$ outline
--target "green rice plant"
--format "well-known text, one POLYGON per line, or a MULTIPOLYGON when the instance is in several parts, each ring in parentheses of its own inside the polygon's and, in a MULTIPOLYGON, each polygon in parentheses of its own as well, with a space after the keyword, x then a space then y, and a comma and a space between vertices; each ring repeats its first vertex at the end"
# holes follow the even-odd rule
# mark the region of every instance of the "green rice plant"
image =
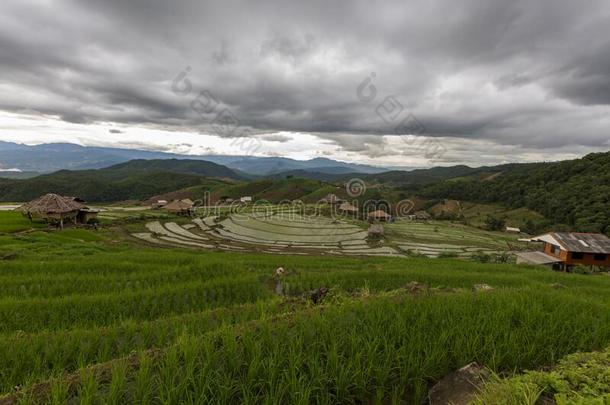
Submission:
POLYGON ((125 392, 127 388, 128 368, 127 362, 125 360, 116 362, 112 365, 111 378, 108 390, 107 404, 118 405, 125 403, 125 392))
POLYGON ((251 304, 244 304, 161 318, 150 321, 137 322, 129 320, 117 325, 65 331, 52 331, 29 334, 19 333, 0 338, 0 392, 10 390, 13 386, 22 384, 26 377, 41 379, 49 377, 53 372, 74 372, 78 366, 104 362, 127 355, 133 351, 170 345, 178 339, 183 332, 196 336, 204 334, 227 325, 240 323, 276 315, 289 310, 283 306, 281 302, 276 300, 267 302, 262 301, 251 304))
POLYGON ((80 404, 87 405, 93 405, 96 401, 98 395, 98 391, 99 387, 98 382, 92 370, 87 369, 83 369, 80 373, 80 383, 77 389, 77 393, 79 400, 80 404))
POLYGON ((31 229, 42 228, 46 227, 47 225, 39 221, 33 222, 19 212, 13 211, 6 211, 0 210, 0 233, 13 233, 27 230, 31 229))
MULTIPOLYGON (((353 258, 233 253, 144 248, 131 242, 122 244, 120 234, 101 230, 99 239, 76 232, 60 238, 52 232, 35 232, 17 236, 0 236, 0 251, 7 249, 20 253, 14 260, 2 261, 0 275, 0 391, 10 393, 15 385, 28 386, 51 378, 47 402, 146 403, 413 403, 424 396, 429 386, 447 373, 471 361, 478 361, 501 373, 552 366, 566 354, 610 345, 610 278, 557 273, 533 267, 439 259, 353 258), (308 291, 326 286, 332 290, 322 304, 314 305, 306 300, 308 291), (75 392, 60 383, 62 374, 75 373, 85 376, 75 392), (278 266, 287 270, 282 277, 285 296, 273 294, 278 266), (490 284, 494 291, 474 292, 473 284, 490 284), (87 375, 83 370, 108 370, 111 376, 87 375), (414 280, 422 287, 421 291, 408 288, 414 280)), ((281 219, 256 219, 268 227, 280 228, 281 219)), ((453 232, 456 240, 464 230, 439 227, 439 234, 453 232)), ((482 232, 462 239, 493 237, 482 232)))
POLYGON ((152 359, 148 356, 142 353, 139 358, 139 366, 135 376, 133 402, 144 405, 150 404, 155 394, 154 384, 152 370, 152 359))
POLYGON ((51 393, 50 402, 54 405, 62 405, 69 401, 69 387, 66 381, 62 375, 58 377, 53 379, 51 383, 51 393))
POLYGON ((117 293, 49 299, 35 299, 26 301, 13 299, 0 299, 0 333, 19 331, 34 331, 44 329, 53 330, 77 326, 109 325, 125 319, 152 319, 169 314, 181 313, 233 303, 252 302, 271 294, 251 276, 243 276, 239 279, 180 284, 127 293, 117 293), (193 298, 186 301, 178 299, 186 294, 193 298))
MULTIPOLYGON (((145 383, 136 384, 137 397, 159 397, 161 402, 184 402, 192 398, 214 398, 217 403, 255 402, 288 403, 309 401, 317 403, 390 402, 397 399, 408 402, 420 401, 430 383, 452 370, 472 361, 482 362, 499 372, 538 365, 547 365, 567 353, 610 343, 610 304, 600 304, 593 298, 580 299, 557 290, 541 291, 525 289, 521 291, 508 290, 491 293, 464 293, 424 297, 370 297, 365 300, 353 300, 342 305, 307 310, 286 318, 263 320, 227 328, 199 337, 185 337, 164 352, 147 371, 145 383), (194 387, 205 379, 205 391, 194 387)), ((104 398, 106 390, 100 389, 97 394, 104 398)))

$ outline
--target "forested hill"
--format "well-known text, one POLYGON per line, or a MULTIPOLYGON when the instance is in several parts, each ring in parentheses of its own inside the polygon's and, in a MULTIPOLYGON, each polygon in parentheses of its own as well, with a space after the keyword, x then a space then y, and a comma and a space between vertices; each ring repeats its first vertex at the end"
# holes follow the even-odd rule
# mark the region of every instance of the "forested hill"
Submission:
POLYGON ((527 207, 540 213, 555 223, 564 224, 581 231, 610 233, 610 152, 590 154, 578 160, 522 165, 515 165, 509 170, 487 179, 464 178, 447 180, 424 187, 418 191, 423 197, 434 198, 450 198, 468 201, 501 203, 510 207, 527 207))
POLYGON ((12 179, 0 179, 0 201, 28 201, 48 192, 80 197, 90 202, 112 202, 135 199, 146 199, 155 195, 194 186, 217 185, 222 180, 215 180, 211 178, 242 179, 241 175, 226 167, 211 162, 192 160, 136 160, 102 169, 74 171, 63 170, 50 174, 22 180, 12 179))
POLYGON ((122 178, 136 174, 143 174, 159 172, 167 172, 196 175, 211 177, 238 179, 246 178, 240 173, 223 165, 207 161, 186 159, 158 159, 152 160, 136 159, 95 171, 105 177, 122 178))

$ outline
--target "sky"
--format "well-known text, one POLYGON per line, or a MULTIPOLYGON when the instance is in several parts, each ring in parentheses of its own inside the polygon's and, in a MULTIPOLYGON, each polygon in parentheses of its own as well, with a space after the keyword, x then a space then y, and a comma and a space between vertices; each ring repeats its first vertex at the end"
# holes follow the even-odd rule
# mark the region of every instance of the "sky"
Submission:
POLYGON ((610 150, 610 3, 606 0, 463 0, 397 0, 225 1, 177 0, 3 0, 0 4, 0 140, 27 143, 71 142, 87 145, 135 148, 193 154, 218 154, 282 156, 300 159, 319 157, 384 166, 420 167, 459 164, 478 165, 576 158, 587 153, 610 150))

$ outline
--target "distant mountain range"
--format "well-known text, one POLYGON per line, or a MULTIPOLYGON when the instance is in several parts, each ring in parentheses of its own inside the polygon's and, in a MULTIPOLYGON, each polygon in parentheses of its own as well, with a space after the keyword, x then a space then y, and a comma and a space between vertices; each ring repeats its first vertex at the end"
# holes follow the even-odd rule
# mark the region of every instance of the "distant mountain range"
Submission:
MULTIPOLYGON (((129 200, 147 200, 154 196, 176 193, 201 198, 207 190, 217 197, 227 196, 232 198, 249 195, 275 202, 283 200, 301 199, 306 202, 314 202, 331 192, 345 198, 345 184, 352 176, 362 179, 367 187, 363 200, 393 200, 414 197, 430 201, 453 199, 463 201, 498 204, 515 209, 525 207, 544 215, 549 223, 527 224, 531 230, 555 223, 554 229, 562 229, 610 233, 610 152, 587 155, 581 159, 548 163, 509 164, 497 166, 473 168, 465 166, 441 167, 409 171, 390 171, 372 174, 350 172, 350 167, 324 165, 317 169, 292 169, 253 179, 250 174, 209 161, 188 159, 140 159, 120 163, 103 169, 63 170, 26 179, 14 179, 0 178, 0 201, 27 201, 49 192, 81 197, 90 202, 115 202, 129 200)), ((291 159, 277 159, 273 171, 286 167, 282 163, 291 159)), ((320 164, 329 163, 325 159, 320 164)))
POLYGON ((144 150, 97 147, 88 147, 66 143, 60 143, 33 145, 26 145, 0 141, 0 169, 18 169, 25 172, 35 172, 48 173, 64 169, 73 170, 99 169, 136 159, 186 159, 203 160, 219 164, 255 176, 264 176, 292 170, 303 170, 334 174, 351 172, 356 173, 379 173, 389 170, 385 168, 341 162, 325 158, 317 158, 303 161, 280 157, 229 156, 225 155, 186 155, 144 150))
POLYGON ((77 196, 91 202, 112 202, 128 200, 143 200, 155 195, 196 186, 212 188, 245 179, 243 176, 226 167, 212 162, 191 160, 162 159, 164 160, 135 160, 102 169, 80 170, 63 170, 27 179, 0 179, 0 201, 27 201, 46 193, 55 193, 71 196, 77 196))

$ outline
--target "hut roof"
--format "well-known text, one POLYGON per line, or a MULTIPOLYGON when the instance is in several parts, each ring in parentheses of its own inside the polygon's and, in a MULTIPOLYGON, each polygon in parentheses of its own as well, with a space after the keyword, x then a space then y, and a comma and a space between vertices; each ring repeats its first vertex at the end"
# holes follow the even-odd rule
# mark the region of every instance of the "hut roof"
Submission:
POLYGON ((376 210, 369 213, 368 216, 370 218, 389 218, 390 216, 389 214, 384 211, 380 210, 376 210))
POLYGON ((65 197, 55 194, 47 194, 23 205, 19 208, 23 212, 33 214, 65 214, 87 208, 86 206, 78 202, 72 197, 65 197))
POLYGON ((379 224, 372 224, 369 226, 368 233, 370 235, 383 235, 384 233, 384 229, 383 225, 379 224))
POLYGON ((344 211, 353 212, 357 212, 358 210, 358 208, 348 202, 344 202, 339 206, 339 210, 344 211))
POLYGON ((537 265, 545 264, 549 264, 558 263, 562 261, 555 257, 549 255, 543 252, 534 251, 536 252, 520 252, 516 254, 523 262, 533 264, 539 264, 537 265))
POLYGON ((553 232, 551 233, 535 237, 530 240, 535 241, 540 241, 558 245, 564 250, 572 252, 593 253, 610 254, 610 238, 602 234, 586 233, 553 232))
POLYGON ((427 219, 432 218, 432 215, 425 211, 421 210, 422 211, 418 211, 414 214, 416 217, 422 219, 420 218, 427 219))
POLYGON ((336 204, 344 201, 336 195, 331 193, 331 194, 326 195, 325 197, 320 200, 320 202, 331 204, 336 204))
POLYGON ((171 211, 184 211, 192 209, 194 204, 192 202, 183 200, 175 200, 162 207, 165 209, 171 211))

